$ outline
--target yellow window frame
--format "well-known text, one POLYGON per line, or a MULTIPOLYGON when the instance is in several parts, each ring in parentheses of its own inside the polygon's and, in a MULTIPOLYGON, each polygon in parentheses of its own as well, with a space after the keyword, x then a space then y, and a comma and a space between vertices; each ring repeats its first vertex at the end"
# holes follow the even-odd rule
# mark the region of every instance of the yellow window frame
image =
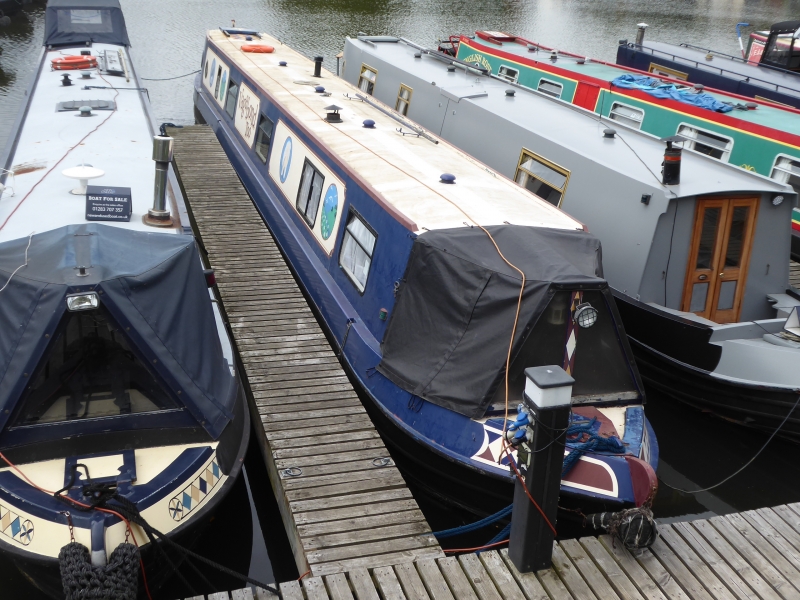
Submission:
POLYGON ((544 183, 554 189, 560 191, 561 195, 557 206, 561 208, 570 177, 570 170, 538 154, 527 148, 523 147, 520 154, 514 180, 519 185, 518 179, 521 172, 527 174, 526 175, 544 183), (563 175, 565 178, 564 184, 559 186, 538 175, 533 173, 522 166, 525 161, 530 158, 563 175))
POLYGON ((407 114, 413 94, 413 89, 406 85, 401 83, 398 91, 395 108, 396 111, 405 116, 407 114), (405 89, 408 93, 408 98, 402 98, 402 93, 405 89), (405 103, 406 107, 405 112, 400 109, 401 103, 405 103))

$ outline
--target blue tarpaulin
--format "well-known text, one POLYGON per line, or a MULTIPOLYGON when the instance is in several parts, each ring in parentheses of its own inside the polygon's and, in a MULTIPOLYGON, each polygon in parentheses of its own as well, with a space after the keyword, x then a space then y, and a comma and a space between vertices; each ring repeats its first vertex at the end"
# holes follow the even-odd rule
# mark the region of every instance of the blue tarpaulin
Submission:
POLYGON ((697 93, 693 88, 682 88, 672 84, 665 84, 658 80, 647 76, 626 74, 616 78, 611 82, 613 86, 628 89, 636 89, 641 90, 658 98, 671 99, 714 111, 723 113, 731 111, 733 107, 720 101, 707 93, 697 93))

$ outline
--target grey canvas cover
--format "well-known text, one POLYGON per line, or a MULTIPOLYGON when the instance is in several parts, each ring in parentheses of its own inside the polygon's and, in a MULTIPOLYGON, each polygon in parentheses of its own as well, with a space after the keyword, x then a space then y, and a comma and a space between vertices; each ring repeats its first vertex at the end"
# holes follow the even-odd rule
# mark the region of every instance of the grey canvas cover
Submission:
POLYGON ((100 224, 85 224, 68 226, 31 236, 27 265, 11 275, 24 261, 28 237, 0 244, 0 288, 6 287, 0 294, 0 430, 5 426, 48 347, 67 309, 67 294, 96 291, 103 307, 126 333, 130 342, 197 421, 216 439, 232 417, 237 385, 224 357, 195 241, 191 236, 133 231, 100 224), (87 276, 78 276, 80 266, 86 267, 87 276))
MULTIPOLYGON (((433 403, 473 418, 482 417, 502 377, 521 284, 521 276, 503 260, 484 231, 477 226, 424 232, 416 239, 382 345, 383 358, 376 369, 403 389, 433 403)), ((526 280, 511 361, 521 346, 520 341, 535 324, 559 289, 607 289, 607 283, 602 278, 600 241, 586 232, 510 225, 486 227, 506 258, 524 272, 526 280)))
POLYGON ((45 21, 45 46, 85 45, 87 43, 104 43, 129 46, 130 44, 123 14, 118 0, 49 0, 46 8, 45 21))

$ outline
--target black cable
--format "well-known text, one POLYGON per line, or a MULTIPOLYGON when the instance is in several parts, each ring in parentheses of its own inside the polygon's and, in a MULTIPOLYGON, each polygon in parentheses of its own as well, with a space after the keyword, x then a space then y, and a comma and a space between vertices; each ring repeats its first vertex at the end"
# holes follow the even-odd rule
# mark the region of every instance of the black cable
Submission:
POLYGON ((788 420, 791 415, 800 403, 800 396, 799 394, 797 400, 778 427, 773 432, 764 444, 752 458, 748 462, 735 472, 718 483, 709 487, 698 490, 691 491, 678 488, 662 481, 666 486, 677 491, 688 494, 694 494, 711 490, 722 485, 740 473, 758 457, 788 420))
POLYGON ((189 76, 200 72, 200 68, 196 70, 182 75, 166 78, 145 78, 141 77, 140 80, 147 81, 168 81, 177 79, 189 76))
POLYGON ((673 220, 669 249, 664 278, 664 306, 667 307, 667 284, 668 272, 671 259, 671 254, 673 247, 674 234, 676 221, 677 221, 678 204, 676 201, 675 206, 675 212, 673 220))

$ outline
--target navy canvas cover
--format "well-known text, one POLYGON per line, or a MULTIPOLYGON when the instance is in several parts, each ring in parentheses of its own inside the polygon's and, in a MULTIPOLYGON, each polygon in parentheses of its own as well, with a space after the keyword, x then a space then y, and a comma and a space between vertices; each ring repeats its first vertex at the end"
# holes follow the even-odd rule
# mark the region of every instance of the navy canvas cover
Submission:
POLYGON ((134 231, 101 224, 90 223, 65 227, 31 236, 26 265, 12 274, 25 260, 28 237, 0 244, 0 288, 6 287, 0 294, 0 430, 11 416, 67 309, 67 294, 96 291, 102 305, 125 331, 131 345, 136 348, 195 419, 216 439, 232 417, 236 393, 236 383, 225 360, 196 244, 192 236, 134 231), (86 267, 87 277, 78 276, 80 266, 86 267))
POLYGON ((46 8, 45 21, 45 46, 85 45, 87 43, 104 43, 129 46, 130 44, 123 14, 118 0, 49 0, 46 8))
MULTIPOLYGON (((486 233, 476 226, 423 232, 415 241, 382 345, 383 358, 376 369, 403 389, 423 399, 473 418, 482 417, 503 375, 522 280, 520 275, 502 259, 486 233)), ((547 307, 553 295, 560 289, 605 289, 609 286, 602 278, 601 247, 598 239, 582 231, 507 225, 486 227, 507 259, 525 273, 526 281, 512 353, 512 363, 521 346, 520 342, 547 307)))

